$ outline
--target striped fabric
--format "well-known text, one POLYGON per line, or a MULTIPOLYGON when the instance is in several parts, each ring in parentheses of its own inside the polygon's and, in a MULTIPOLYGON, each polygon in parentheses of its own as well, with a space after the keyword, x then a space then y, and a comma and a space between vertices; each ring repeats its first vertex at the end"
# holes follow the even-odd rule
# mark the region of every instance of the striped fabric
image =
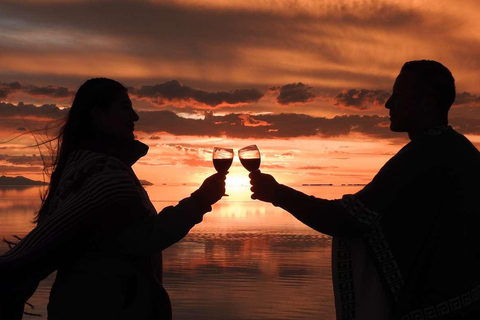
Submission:
POLYGON ((41 263, 42 258, 51 250, 57 247, 60 242, 75 236, 76 232, 93 219, 102 219, 96 214, 102 213, 102 209, 110 203, 119 199, 145 202, 137 187, 128 172, 128 168, 118 159, 101 154, 84 150, 80 150, 71 155, 61 179, 59 187, 53 199, 48 218, 38 225, 12 249, 0 257, 0 264, 3 268, 7 267, 11 268, 33 264, 41 263))
MULTIPOLYGON (((39 222, 37 226, 12 249, 0 257, 0 320, 5 309, 16 316, 5 319, 21 319, 23 305, 35 291, 40 281, 56 270, 57 274, 50 296, 48 309, 49 319, 64 319, 77 320, 89 318, 94 314, 103 318, 134 319, 149 319, 154 318, 171 319, 171 308, 169 298, 161 283, 162 265, 161 251, 184 237, 194 225, 202 220, 203 215, 212 209, 197 195, 183 199, 175 206, 169 206, 157 213, 146 192, 129 165, 124 163, 122 158, 88 150, 78 150, 70 155, 57 189, 51 199, 48 215, 39 222)), ((135 146, 126 151, 130 161, 133 154, 142 156, 147 152, 134 152, 135 146)))

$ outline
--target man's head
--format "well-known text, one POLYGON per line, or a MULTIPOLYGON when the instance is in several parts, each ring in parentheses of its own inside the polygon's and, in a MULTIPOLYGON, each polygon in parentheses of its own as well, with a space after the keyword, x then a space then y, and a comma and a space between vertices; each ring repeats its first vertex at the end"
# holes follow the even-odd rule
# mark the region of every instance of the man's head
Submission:
POLYGON ((393 93, 384 106, 390 110, 391 123, 390 127, 392 131, 399 132, 407 132, 411 135, 435 125, 448 124, 448 112, 455 98, 455 81, 450 71, 444 66, 438 62, 429 60, 419 60, 405 63, 393 86, 393 93))

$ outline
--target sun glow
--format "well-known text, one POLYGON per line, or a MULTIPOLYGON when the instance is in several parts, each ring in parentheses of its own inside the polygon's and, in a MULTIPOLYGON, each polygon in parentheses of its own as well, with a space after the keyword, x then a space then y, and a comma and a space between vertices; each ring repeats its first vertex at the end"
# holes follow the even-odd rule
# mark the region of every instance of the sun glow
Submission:
POLYGON ((244 170, 243 174, 234 172, 227 175, 226 183, 226 187, 245 187, 250 186, 250 180, 248 176, 248 173, 244 170))

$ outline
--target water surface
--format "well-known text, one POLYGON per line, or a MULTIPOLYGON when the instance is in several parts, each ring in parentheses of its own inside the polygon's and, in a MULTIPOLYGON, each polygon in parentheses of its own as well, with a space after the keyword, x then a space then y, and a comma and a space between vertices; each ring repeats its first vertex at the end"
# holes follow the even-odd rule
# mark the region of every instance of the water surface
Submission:
MULTIPOLYGON (((311 319, 334 320, 334 308, 330 266, 331 238, 315 231, 299 222, 288 213, 269 204, 250 200, 248 187, 230 188, 226 190, 229 195, 213 206, 213 211, 207 214, 202 223, 194 227, 184 239, 164 251, 164 282, 172 301, 175 320, 208 319, 311 319)), ((13 234, 23 236, 34 226, 31 222, 34 212, 38 210, 40 187, 26 188, 0 188, 0 238, 10 238, 13 234)), ((147 190, 157 210, 176 203, 193 192, 194 188, 183 186, 148 186, 147 190)), ((54 273, 42 282, 30 302, 36 306, 35 310, 26 310, 41 313, 45 319, 50 287, 54 280, 54 273)), ((331 199, 340 197, 345 193, 353 193, 361 187, 335 187, 298 187, 305 193, 331 199)), ((1 244, 0 253, 7 250, 6 244, 1 244)), ((40 319, 26 316, 25 319, 40 319)))

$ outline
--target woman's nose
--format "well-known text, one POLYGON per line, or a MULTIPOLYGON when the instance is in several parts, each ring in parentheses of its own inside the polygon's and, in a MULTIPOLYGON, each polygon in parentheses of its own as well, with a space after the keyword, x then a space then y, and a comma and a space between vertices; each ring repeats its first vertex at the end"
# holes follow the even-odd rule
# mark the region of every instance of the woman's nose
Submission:
POLYGON ((139 117, 137 113, 132 109, 133 121, 138 121, 139 119, 139 117))

